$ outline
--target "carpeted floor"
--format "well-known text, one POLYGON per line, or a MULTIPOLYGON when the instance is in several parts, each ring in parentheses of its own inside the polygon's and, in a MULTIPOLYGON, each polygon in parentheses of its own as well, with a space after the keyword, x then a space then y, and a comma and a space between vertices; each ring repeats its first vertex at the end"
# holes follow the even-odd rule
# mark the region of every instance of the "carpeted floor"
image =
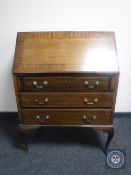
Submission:
POLYGON ((115 127, 115 135, 108 149, 125 149, 127 156, 126 161, 126 165, 125 169, 105 169, 105 156, 101 149, 103 147, 107 137, 106 133, 96 133, 94 130, 85 128, 60 128, 54 127, 46 128, 42 128, 39 132, 37 139, 33 142, 33 137, 36 132, 32 132, 28 135, 29 143, 29 153, 27 154, 17 146, 17 127, 18 123, 17 118, 12 112, 12 115, 0 117, 0 175, 88 175, 117 175, 115 174, 124 175, 131 175, 131 117, 121 116, 122 117, 117 116, 114 121, 115 127))

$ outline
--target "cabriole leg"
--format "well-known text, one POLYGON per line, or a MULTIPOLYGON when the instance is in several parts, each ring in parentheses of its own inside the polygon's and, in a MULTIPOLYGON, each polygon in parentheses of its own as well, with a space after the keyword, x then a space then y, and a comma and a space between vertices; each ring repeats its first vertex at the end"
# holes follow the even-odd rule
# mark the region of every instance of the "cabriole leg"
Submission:
POLYGON ((104 150, 106 154, 107 150, 107 149, 114 135, 114 128, 110 128, 112 129, 105 131, 108 133, 108 137, 105 145, 105 149, 104 150))
POLYGON ((28 143, 26 138, 26 134, 28 130, 28 129, 21 127, 20 126, 19 131, 20 145, 20 147, 26 151, 28 154, 28 143))

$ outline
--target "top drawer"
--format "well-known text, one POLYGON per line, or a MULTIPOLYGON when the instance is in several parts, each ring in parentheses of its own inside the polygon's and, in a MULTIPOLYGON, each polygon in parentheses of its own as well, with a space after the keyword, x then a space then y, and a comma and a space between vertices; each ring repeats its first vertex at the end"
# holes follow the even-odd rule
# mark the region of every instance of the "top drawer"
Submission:
POLYGON ((35 77, 23 77, 22 80, 22 84, 23 90, 28 91, 106 91, 110 89, 110 78, 108 77, 71 77, 37 77, 33 76, 35 77))

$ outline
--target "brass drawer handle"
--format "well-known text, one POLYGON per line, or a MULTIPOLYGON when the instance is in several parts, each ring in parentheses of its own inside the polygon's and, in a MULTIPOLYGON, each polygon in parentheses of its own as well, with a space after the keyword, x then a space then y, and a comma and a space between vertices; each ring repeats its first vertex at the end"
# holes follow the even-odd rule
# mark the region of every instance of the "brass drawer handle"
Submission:
POLYGON ((96 84, 88 84, 90 83, 86 80, 87 81, 84 81, 85 88, 86 87, 89 89, 95 89, 100 83, 97 79, 95 83, 96 84))
POLYGON ((39 120, 40 118, 39 114, 38 116, 37 114, 36 119, 39 120))
POLYGON ((48 81, 38 82, 37 81, 33 81, 33 85, 37 88, 40 89, 47 87, 48 83, 48 81))
POLYGON ((84 101, 85 104, 88 105, 93 105, 97 103, 98 102, 98 98, 94 98, 93 101, 94 102, 89 102, 87 98, 85 98, 84 101))
POLYGON ((87 117, 85 114, 83 117, 83 121, 84 121, 89 124, 93 122, 96 118, 96 116, 95 115, 91 117, 87 117))
POLYGON ((49 100, 48 98, 43 99, 45 100, 42 99, 38 100, 40 99, 35 99, 34 102, 39 105, 43 105, 47 103, 49 100))
POLYGON ((41 118, 43 122, 43 118, 45 120, 47 120, 51 117, 48 115, 44 116, 46 117, 41 117, 40 115, 36 115, 35 117, 37 120, 41 120, 41 118))

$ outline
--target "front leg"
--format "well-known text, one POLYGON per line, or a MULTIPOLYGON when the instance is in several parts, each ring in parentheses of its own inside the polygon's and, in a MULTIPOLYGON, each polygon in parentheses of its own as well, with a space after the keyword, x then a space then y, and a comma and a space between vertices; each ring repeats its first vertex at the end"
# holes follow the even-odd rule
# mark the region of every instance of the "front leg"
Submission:
POLYGON ((107 149, 114 135, 114 128, 112 128, 106 131, 108 133, 108 137, 106 142, 104 151, 106 155, 107 149))
POLYGON ((20 125, 19 128, 19 133, 20 147, 26 151, 27 154, 28 152, 28 144, 27 135, 26 137, 27 132, 28 132, 34 129, 38 129, 42 127, 40 126, 30 126, 32 125, 28 126, 20 125))
POLYGON ((19 137, 20 143, 20 147, 26 151, 28 154, 28 144, 26 136, 26 134, 28 130, 28 129, 21 127, 19 129, 19 137))

